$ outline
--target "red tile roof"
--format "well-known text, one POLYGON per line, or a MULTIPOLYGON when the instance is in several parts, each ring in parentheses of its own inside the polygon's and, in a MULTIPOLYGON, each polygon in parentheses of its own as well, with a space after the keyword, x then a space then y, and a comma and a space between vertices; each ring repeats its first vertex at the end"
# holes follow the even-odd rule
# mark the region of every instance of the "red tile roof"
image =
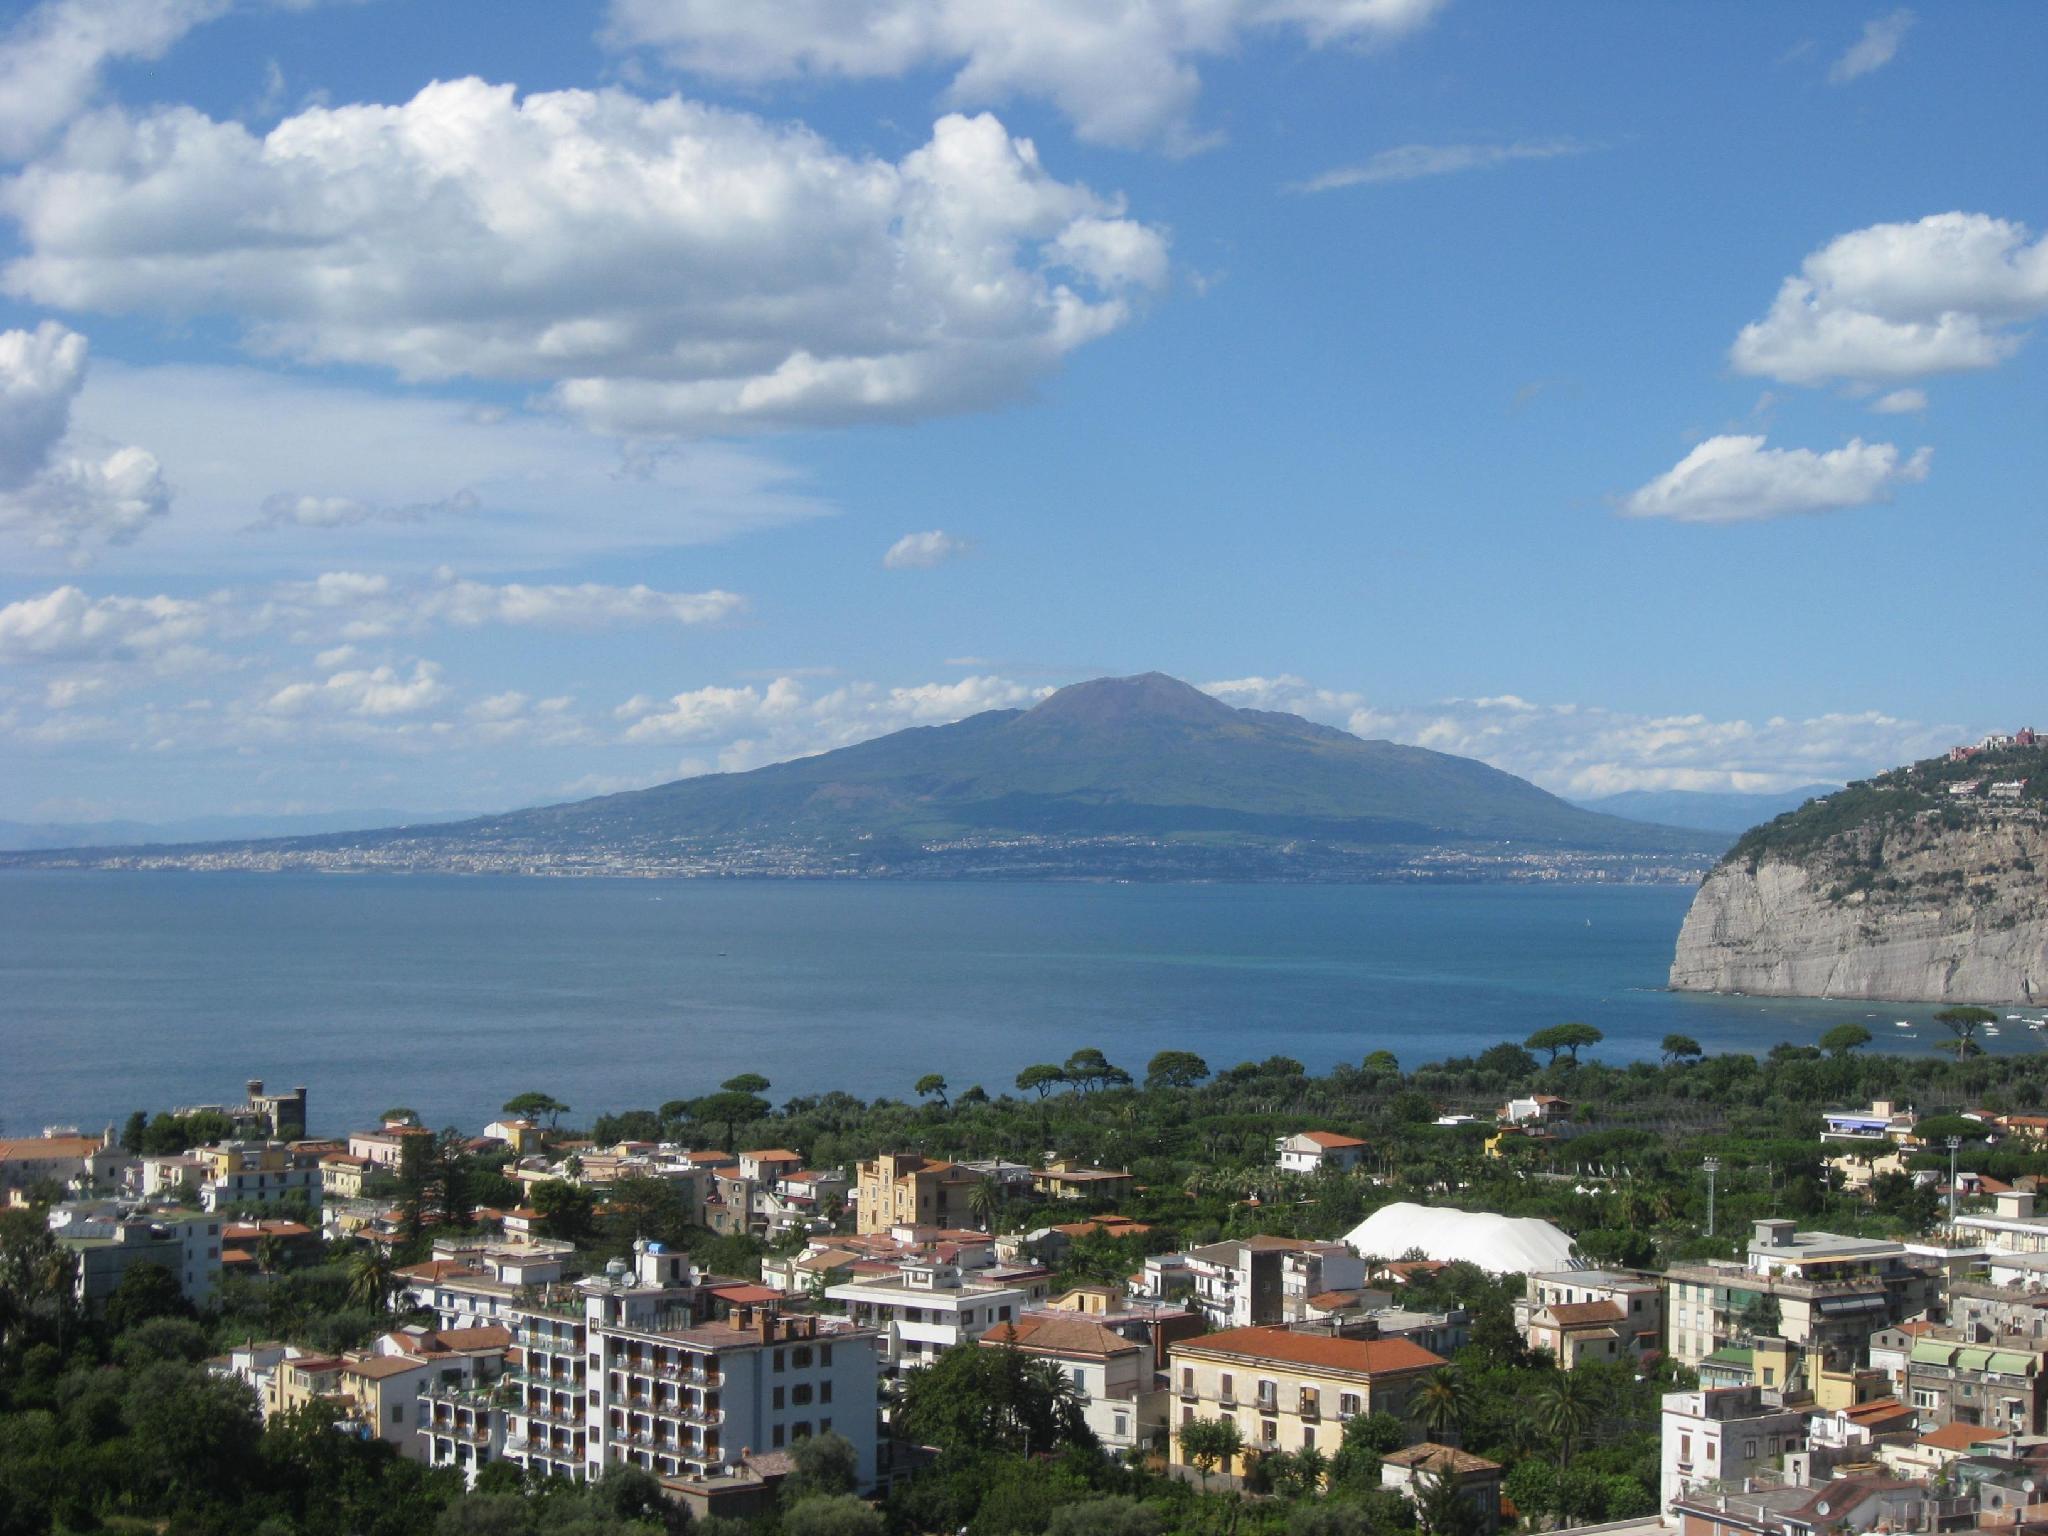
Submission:
POLYGON ((1240 1327, 1174 1344, 1173 1353, 1223 1354, 1243 1359, 1266 1361, 1363 1374, 1395 1373, 1433 1368, 1445 1364, 1444 1358, 1407 1339, 1348 1339, 1298 1332, 1275 1326, 1240 1327))
POLYGON ((1329 1132, 1313 1131, 1301 1133, 1301 1138, 1312 1142, 1325 1149, 1365 1146, 1369 1143, 1362 1139, 1329 1132))

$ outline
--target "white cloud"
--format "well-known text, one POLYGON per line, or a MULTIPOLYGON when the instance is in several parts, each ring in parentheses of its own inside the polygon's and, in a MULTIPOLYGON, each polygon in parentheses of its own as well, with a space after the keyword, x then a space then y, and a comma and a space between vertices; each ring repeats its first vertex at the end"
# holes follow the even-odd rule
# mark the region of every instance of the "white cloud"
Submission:
POLYGON ((973 549, 971 541, 935 529, 905 535, 892 544, 883 557, 883 566, 890 570, 928 569, 965 555, 973 549))
POLYGON ((410 381, 473 377, 542 383, 553 405, 599 430, 631 434, 726 432, 914 418, 985 407, 1020 396, 1068 352, 1127 323, 1138 295, 1165 272, 1164 234, 1126 218, 1120 204, 1048 174, 1031 145, 988 116, 940 119, 929 142, 896 162, 846 156, 807 130, 673 97, 650 101, 618 89, 530 94, 470 79, 431 84, 406 104, 305 109, 262 137, 180 106, 138 118, 107 111, 0 189, 0 207, 20 221, 24 250, 4 271, 7 292, 73 309, 237 319, 254 350, 297 360, 385 366, 410 381))
POLYGON ((1325 172, 1296 185, 1293 190, 1315 193, 1357 186, 1397 183, 1496 167, 1524 160, 1542 160, 1587 153, 1593 146, 1571 139, 1549 139, 1500 144, 1407 145, 1379 152, 1362 163, 1325 172))
POLYGON ((469 515, 479 511, 479 500, 473 491, 464 488, 437 502, 400 505, 373 505, 351 497, 310 495, 279 492, 263 498, 258 519, 249 526, 251 531, 293 527, 328 529, 356 527, 373 522, 418 523, 432 516, 450 514, 469 515))
POLYGON ((644 585, 625 587, 588 583, 569 585, 492 584, 453 579, 435 589, 403 599, 405 607, 423 618, 469 628, 492 623, 519 626, 581 628, 628 624, 665 623, 704 625, 725 621, 745 609, 745 598, 719 589, 695 593, 657 591, 644 585))
POLYGON ((0 159, 23 159, 96 95, 103 66, 113 60, 154 60, 193 28, 226 13, 232 0, 47 0, 24 14, 0 39, 0 159))
POLYGON ((1736 371, 1809 386, 1835 380, 1874 385, 1944 373, 1990 368, 2008 358, 2023 342, 2018 326, 2048 311, 2048 237, 2032 239, 2025 225, 1980 214, 1950 212, 1907 223, 1875 225, 1843 235, 1806 258, 1798 275, 1785 279, 1767 317, 1743 328, 1730 351, 1736 371))
POLYGON ((1085 139, 1119 145, 1158 143, 1179 152, 1208 141, 1189 121, 1200 87, 1197 60, 1236 51, 1253 33, 1288 32, 1314 45, 1380 43, 1399 38, 1427 24, 1444 0, 1006 0, 698 0, 612 0, 609 39, 623 47, 651 47, 678 70, 751 84, 792 77, 888 78, 928 69, 955 69, 946 97, 956 107, 991 106, 1021 98, 1048 99, 1085 139))
POLYGON ((157 460, 142 448, 102 443, 72 429, 72 407, 86 380, 88 346, 84 336, 47 320, 35 330, 0 331, 0 531, 22 532, 35 547, 59 551, 78 564, 98 546, 126 544, 169 509, 170 495, 157 460))
POLYGON ((885 688, 872 683, 854 683, 813 695, 794 677, 779 677, 763 688, 710 686, 679 693, 663 701, 637 696, 614 713, 628 723, 622 737, 628 743, 681 741, 722 743, 717 759, 721 770, 732 771, 840 747, 910 726, 948 723, 985 710, 1029 706, 1052 690, 993 676, 973 676, 950 682, 885 688))
POLYGON ((1806 449, 1769 449, 1763 436, 1725 435, 1703 440, 1674 467, 1623 499, 1620 509, 1628 516, 1702 523, 1750 521, 1860 507, 1886 499, 1893 486, 1925 480, 1933 450, 1923 447, 1902 463, 1896 446, 1853 439, 1841 448, 1818 454, 1806 449))
POLYGON ((1917 388, 1906 388, 1888 392, 1872 402, 1871 409, 1882 414, 1909 414, 1924 411, 1929 403, 1925 391, 1917 388))
POLYGON ((1843 781, 1938 752, 1969 734, 1962 725, 1915 721, 1876 711, 1830 713, 1799 718, 1717 719, 1698 713, 1656 715, 1574 703, 1552 704, 1508 694, 1412 705, 1372 705, 1358 691, 1316 686, 1300 677, 1284 676, 1205 684, 1203 689, 1235 705, 1294 712, 1367 738, 1381 738, 1482 760, 1564 795, 1589 797, 1631 789, 1773 791, 1809 783, 1843 781))
POLYGON ((440 679, 440 669, 433 661, 417 660, 408 676, 389 666, 338 672, 321 681, 292 683, 274 692, 267 702, 267 709, 276 714, 293 714, 310 710, 374 718, 416 715, 445 701, 450 689, 440 679))
POLYGON ((1844 84, 1882 68, 1893 60, 1907 31, 1916 19, 1911 9, 1901 7, 1866 23, 1860 36, 1831 66, 1828 77, 1831 83, 1844 84))
POLYGON ((38 597, 26 598, 0 607, 0 660, 53 662, 100 661, 146 657, 191 644, 205 634, 214 620, 211 608, 204 603, 167 597, 91 597, 76 586, 64 585, 38 597))

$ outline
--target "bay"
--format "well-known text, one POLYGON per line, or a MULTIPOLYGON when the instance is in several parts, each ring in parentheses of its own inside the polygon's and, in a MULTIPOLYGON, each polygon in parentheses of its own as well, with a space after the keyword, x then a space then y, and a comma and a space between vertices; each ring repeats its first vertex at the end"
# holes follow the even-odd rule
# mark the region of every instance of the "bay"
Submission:
MULTIPOLYGON (((775 1097, 832 1090, 907 1098, 923 1073, 1004 1092, 1022 1067, 1092 1045, 1136 1073, 1158 1049, 1192 1049, 1217 1067, 1283 1053, 1319 1072, 1385 1048, 1407 1065, 1475 1052, 1570 1018, 1604 1030, 1603 1059, 1654 1058, 1666 1032, 1688 1033, 1713 1052, 1812 1041, 1837 1022, 1866 1022, 1881 1048, 1931 1049, 1931 1006, 1688 996, 1661 990, 1691 887, 1148 885, 596 880, 152 872, 16 872, 0 875, 0 1135, 32 1134, 50 1122, 98 1128, 134 1109, 239 1099, 244 1079, 310 1087, 312 1130, 342 1132, 397 1104, 416 1108, 430 1125, 481 1126, 513 1093, 543 1088, 575 1107, 572 1119, 704 1093, 741 1070, 769 1076, 775 1097), (1919 1020, 1918 1041, 1900 1040, 1895 1018, 1919 1020)), ((1992 1050, 2033 1049, 2033 1034, 2011 1027, 1992 1050)))

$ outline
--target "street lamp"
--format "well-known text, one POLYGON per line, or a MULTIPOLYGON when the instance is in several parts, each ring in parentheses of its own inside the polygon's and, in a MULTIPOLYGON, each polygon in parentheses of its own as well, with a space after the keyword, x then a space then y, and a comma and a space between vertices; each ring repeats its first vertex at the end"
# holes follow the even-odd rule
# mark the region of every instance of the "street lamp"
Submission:
POLYGON ((1706 1175, 1708 1192, 1706 1234, 1710 1239, 1715 1233, 1715 1204, 1716 1178, 1721 1166, 1720 1158, 1708 1155, 1703 1161, 1702 1166, 1706 1175))
POLYGON ((1948 1211, 1949 1220, 1952 1228, 1957 1216, 1957 1157, 1962 1138, 1958 1135, 1951 1135, 1945 1139, 1950 1155, 1950 1169, 1948 1211))

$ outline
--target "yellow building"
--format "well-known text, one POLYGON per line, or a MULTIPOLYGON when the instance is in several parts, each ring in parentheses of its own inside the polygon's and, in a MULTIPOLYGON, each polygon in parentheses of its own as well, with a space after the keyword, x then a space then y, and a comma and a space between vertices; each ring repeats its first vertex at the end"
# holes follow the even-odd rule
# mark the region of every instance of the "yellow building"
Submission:
POLYGON ((894 1226, 945 1227, 964 1225, 970 1220, 969 1202, 973 1189, 982 1182, 981 1176, 955 1163, 930 1161, 916 1154, 884 1154, 872 1161, 858 1163, 856 1193, 857 1231, 862 1235, 884 1234, 894 1226))
MULTIPOLYGON (((1361 1339, 1273 1326, 1254 1326, 1198 1337, 1171 1345, 1169 1374, 1175 1427, 1205 1419, 1229 1418, 1235 1422, 1247 1452, 1335 1450, 1341 1442, 1343 1423, 1356 1415, 1385 1411, 1403 1417, 1418 1380, 1446 1361, 1408 1339, 1361 1339)), ((1175 1465, 1188 1465, 1176 1434, 1171 1455, 1175 1465)), ((1242 1471, 1242 1455, 1221 1471, 1242 1471)))

